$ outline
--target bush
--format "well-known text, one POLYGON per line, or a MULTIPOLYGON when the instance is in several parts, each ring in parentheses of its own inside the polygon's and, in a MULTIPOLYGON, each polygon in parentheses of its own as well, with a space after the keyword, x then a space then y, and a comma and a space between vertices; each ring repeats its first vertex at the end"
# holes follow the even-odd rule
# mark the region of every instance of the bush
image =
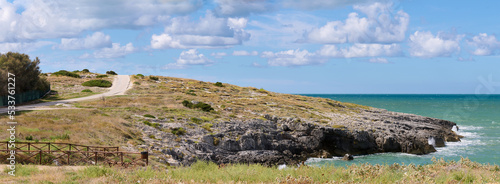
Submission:
POLYGON ((143 124, 156 128, 157 128, 161 125, 158 123, 152 123, 148 121, 143 121, 143 124))
POLYGON ((116 72, 112 71, 106 71, 106 74, 113 75, 118 75, 116 72))
POLYGON ((151 80, 157 81, 160 79, 158 77, 154 76, 149 76, 150 81, 151 80))
POLYGON ((219 87, 224 87, 224 86, 221 82, 217 82, 213 85, 219 87))
POLYGON ((28 55, 17 53, 9 52, 5 54, 0 54, 0 96, 8 95, 7 84, 7 80, 8 72, 14 74, 16 78, 16 89, 15 87, 16 93, 22 93, 28 91, 35 90, 39 90, 44 91, 48 90, 50 85, 48 81, 44 78, 40 77, 41 71, 39 68, 40 60, 37 58, 31 60, 28 55))
POLYGON ((144 78, 144 75, 142 74, 137 74, 136 76, 143 78, 144 78))
POLYGON ((80 92, 91 92, 89 93, 93 92, 89 89, 85 89, 80 92))
POLYGON ((173 128, 171 129, 171 133, 178 136, 180 135, 184 135, 186 132, 186 130, 184 128, 180 127, 178 128, 173 128))
POLYGON ((194 104, 186 100, 185 100, 182 102, 183 106, 193 109, 193 108, 197 108, 203 110, 201 111, 209 112, 213 110, 214 110, 210 105, 202 102, 198 102, 197 104, 194 104))
POLYGON ((193 122, 197 124, 199 124, 203 122, 203 120, 199 118, 192 117, 191 120, 193 122))
POLYGON ((52 73, 54 74, 52 75, 59 76, 66 76, 75 78, 79 78, 81 77, 77 74, 73 72, 70 72, 65 70, 61 70, 57 72, 52 73))
POLYGON ((132 83, 135 85, 140 85, 142 83, 140 83, 136 81, 137 82, 132 83))
POLYGON ((105 80, 89 80, 91 81, 87 81, 83 83, 82 82, 82 86, 99 87, 111 87, 112 85, 113 84, 109 81, 105 80))
POLYGON ((150 114, 146 114, 142 116, 146 117, 151 118, 156 118, 156 117, 150 114))
POLYGON ((86 73, 90 73, 91 72, 87 69, 83 69, 82 72, 86 73))
POLYGON ((109 76, 107 75, 97 75, 96 78, 107 78, 109 76))

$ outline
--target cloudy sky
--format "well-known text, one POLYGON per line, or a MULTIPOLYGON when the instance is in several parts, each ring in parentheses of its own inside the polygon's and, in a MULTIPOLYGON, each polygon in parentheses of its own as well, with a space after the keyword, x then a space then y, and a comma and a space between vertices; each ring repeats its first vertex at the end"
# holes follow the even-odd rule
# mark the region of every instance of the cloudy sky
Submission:
POLYGON ((11 51, 22 52, 41 59, 41 69, 45 72, 88 69, 103 73, 108 70, 113 70, 120 74, 136 74, 172 76, 255 87, 285 93, 448 93, 472 94, 477 93, 500 93, 500 36, 499 1, 415 0, 392 1, 388 0, 184 0, 71 0, 0 0, 0 53, 11 51))

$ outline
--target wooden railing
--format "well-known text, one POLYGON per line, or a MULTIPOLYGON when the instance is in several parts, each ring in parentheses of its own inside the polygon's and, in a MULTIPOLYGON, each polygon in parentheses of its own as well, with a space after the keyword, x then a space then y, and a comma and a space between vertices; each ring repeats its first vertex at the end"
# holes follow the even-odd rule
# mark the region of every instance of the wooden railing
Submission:
POLYGON ((14 149, 7 147, 9 146, 8 142, 0 142, 0 163, 7 163, 12 151, 15 151, 16 163, 25 164, 56 165, 97 165, 101 164, 112 165, 118 165, 126 167, 134 165, 148 165, 148 152, 127 152, 119 151, 119 147, 88 146, 84 145, 65 143, 35 142, 15 142, 16 147, 14 149))

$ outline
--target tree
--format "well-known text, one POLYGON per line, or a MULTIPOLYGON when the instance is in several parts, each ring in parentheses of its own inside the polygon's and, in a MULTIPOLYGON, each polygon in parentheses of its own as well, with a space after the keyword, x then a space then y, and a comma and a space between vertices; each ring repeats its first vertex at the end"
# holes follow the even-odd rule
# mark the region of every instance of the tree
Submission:
POLYGON ((33 60, 30 60, 29 56, 25 54, 9 52, 5 54, 0 54, 0 96, 4 96, 8 94, 7 92, 8 74, 9 73, 15 74, 15 79, 16 93, 21 93, 32 90, 40 90, 44 91, 49 89, 49 84, 45 78, 40 77, 41 71, 39 68, 40 61, 38 57, 33 60))

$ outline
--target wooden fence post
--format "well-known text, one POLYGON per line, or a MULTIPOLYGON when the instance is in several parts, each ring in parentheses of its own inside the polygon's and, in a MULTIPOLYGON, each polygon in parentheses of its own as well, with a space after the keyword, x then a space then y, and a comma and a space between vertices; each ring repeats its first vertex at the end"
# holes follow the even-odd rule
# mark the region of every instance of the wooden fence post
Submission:
POLYGON ((95 165, 97 165, 97 159, 98 161, 97 156, 97 150, 95 153, 95 165))
POLYGON ((42 150, 40 150, 39 153, 39 163, 41 166, 42 162, 42 150))

